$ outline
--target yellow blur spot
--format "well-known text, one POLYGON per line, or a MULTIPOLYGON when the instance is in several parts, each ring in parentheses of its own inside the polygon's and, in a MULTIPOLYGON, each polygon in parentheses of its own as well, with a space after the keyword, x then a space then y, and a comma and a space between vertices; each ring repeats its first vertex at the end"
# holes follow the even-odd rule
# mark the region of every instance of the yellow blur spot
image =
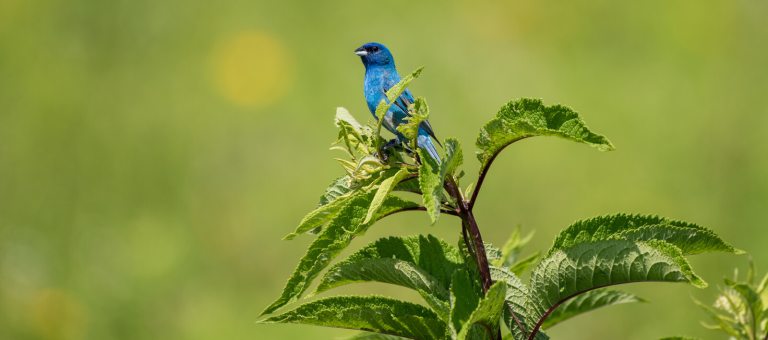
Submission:
POLYGON ((275 102, 283 96, 292 81, 293 65, 291 56, 280 42, 267 33, 258 31, 244 31, 226 38, 215 48, 212 59, 214 68, 215 84, 220 93, 235 104, 246 107, 262 107, 275 102))
POLYGON ((42 338, 49 339, 79 339, 84 335, 85 325, 85 313, 81 304, 64 291, 53 289, 45 289, 40 291, 34 296, 29 311, 31 320, 33 327, 42 338))

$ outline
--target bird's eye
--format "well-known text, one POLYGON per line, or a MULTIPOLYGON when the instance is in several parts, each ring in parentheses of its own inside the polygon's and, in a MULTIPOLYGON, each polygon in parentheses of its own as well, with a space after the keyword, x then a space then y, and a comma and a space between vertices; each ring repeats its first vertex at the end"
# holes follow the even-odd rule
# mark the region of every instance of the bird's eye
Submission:
POLYGON ((379 49, 379 47, 377 46, 372 46, 371 49, 372 52, 377 52, 379 49))

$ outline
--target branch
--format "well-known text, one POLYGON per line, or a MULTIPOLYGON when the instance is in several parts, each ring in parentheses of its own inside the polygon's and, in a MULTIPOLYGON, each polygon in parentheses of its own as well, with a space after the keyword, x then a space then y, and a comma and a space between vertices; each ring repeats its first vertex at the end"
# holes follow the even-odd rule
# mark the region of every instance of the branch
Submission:
MULTIPOLYGON (((469 207, 453 177, 449 175, 444 182, 444 187, 449 194, 454 197, 458 205, 456 213, 462 220, 462 230, 464 242, 467 246, 470 253, 475 260, 481 277, 481 284, 483 293, 486 294, 492 284, 490 269, 485 248, 480 231, 472 211, 471 207, 469 207)), ((491 331, 490 334, 494 340, 500 340, 502 339, 500 326, 496 328, 496 332, 491 331)))
POLYGON ((492 283, 489 266, 485 249, 480 232, 479 228, 472 212, 468 206, 452 177, 448 176, 445 182, 445 189, 456 199, 458 206, 458 214, 462 219, 462 221, 466 228, 474 250, 474 255, 481 277, 483 293, 486 293, 492 283))
POLYGON ((481 169, 478 179, 477 183, 472 193, 472 195, 468 203, 469 209, 473 208, 476 200, 481 188, 485 178, 489 170, 491 165, 496 158, 500 152, 498 152, 491 157, 485 164, 481 169))

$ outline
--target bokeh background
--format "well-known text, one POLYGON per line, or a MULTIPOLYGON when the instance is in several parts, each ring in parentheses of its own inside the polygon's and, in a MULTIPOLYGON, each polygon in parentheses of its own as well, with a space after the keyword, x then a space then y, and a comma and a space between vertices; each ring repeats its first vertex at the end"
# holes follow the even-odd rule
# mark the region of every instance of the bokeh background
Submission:
MULTIPOLYGON (((768 2, 755 0, 552 1, 300 1, 0 0, 0 339, 336 339, 354 332, 308 326, 255 324, 261 310, 276 297, 312 237, 280 241, 315 204, 324 187, 342 172, 328 149, 336 133, 332 121, 336 106, 346 106, 361 120, 370 120, 362 95, 363 68, 352 49, 372 39, 390 45, 402 73, 427 66, 412 91, 430 100, 433 126, 441 138, 453 136, 463 142, 470 179, 478 167, 472 155, 477 130, 506 100, 525 96, 568 105, 579 111, 593 129, 608 136, 619 150, 604 154, 582 145, 544 138, 526 140, 507 150, 495 163, 475 211, 488 242, 501 243, 517 224, 537 233, 528 251, 545 249, 559 230, 577 219, 621 211, 659 214, 709 226, 754 257, 760 272, 768 271, 768 104, 768 2)), ((612 307, 575 319, 549 331, 554 339, 646 339, 685 334, 710 339, 724 338, 698 325, 705 316, 690 299, 711 300, 722 277, 747 264, 747 257, 715 254, 692 257, 695 269, 713 285, 705 291, 671 283, 627 287, 652 303, 612 307)), ((449 217, 430 227, 425 214, 413 212, 383 220, 350 246, 355 249, 380 236, 431 233, 455 242, 460 225, 449 217)), ((389 294, 416 300, 417 296, 394 286, 366 284, 345 287, 341 292, 389 294)))

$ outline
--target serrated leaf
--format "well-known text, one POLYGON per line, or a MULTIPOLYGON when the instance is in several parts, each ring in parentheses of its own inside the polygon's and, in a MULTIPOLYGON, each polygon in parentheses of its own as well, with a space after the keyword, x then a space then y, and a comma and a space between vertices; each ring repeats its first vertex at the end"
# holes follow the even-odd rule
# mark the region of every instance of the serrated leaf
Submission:
POLYGON ((419 185, 422 193, 423 203, 430 218, 431 223, 434 224, 438 220, 440 213, 441 200, 440 197, 443 182, 440 176, 440 167, 434 159, 433 159, 421 149, 417 150, 421 161, 421 165, 419 168, 419 185))
POLYGON ((344 123, 351 128, 358 134, 362 134, 363 127, 350 113, 346 108, 342 107, 337 107, 335 118, 335 122, 337 126, 344 123))
POLYGON ((331 149, 342 149, 354 162, 358 155, 364 156, 374 152, 373 144, 382 142, 379 136, 374 137, 371 127, 361 125, 345 108, 337 108, 335 120, 335 124, 339 130, 338 137, 335 143, 337 146, 331 149))
POLYGON ((373 179, 366 181, 355 181, 351 176, 343 176, 333 181, 319 200, 318 207, 303 217, 295 231, 283 237, 284 240, 290 240, 299 235, 315 229, 324 225, 333 219, 351 198, 356 194, 361 195, 366 193, 360 189, 368 185, 373 179))
POLYGON ((508 103, 501 108, 494 119, 488 122, 481 130, 476 143, 479 149, 478 158, 481 163, 481 172, 485 169, 489 162, 504 148, 508 145, 522 139, 535 136, 557 136, 592 146, 602 151, 614 150, 613 146, 604 136, 591 132, 576 112, 567 107, 559 105, 545 106, 540 99, 521 98, 508 103))
POLYGON ((448 290, 453 272, 462 267, 462 258, 457 249, 438 239, 433 236, 392 237, 380 239, 370 244, 352 255, 343 261, 331 267, 321 280, 316 293, 322 292, 335 287, 355 282, 374 281, 398 285, 413 289, 420 293, 431 307, 443 318, 447 316, 449 295, 448 290))
POLYGON ((395 186, 398 183, 410 173, 407 168, 401 168, 393 175, 383 180, 379 185, 375 195, 374 195, 363 223, 369 223, 383 203, 384 199, 389 195, 395 186))
POLYGON ((443 179, 447 176, 453 176, 458 168, 462 164, 463 160, 463 155, 462 150, 460 144, 457 139, 452 138, 448 138, 445 142, 445 154, 444 161, 440 164, 441 170, 441 178, 443 179))
POLYGON ((495 247, 492 243, 484 242, 484 247, 486 251, 486 257, 489 262, 490 265, 493 265, 498 261, 502 259, 502 253, 500 249, 495 247))
POLYGON ((337 216, 339 212, 345 205, 345 204, 356 196, 360 195, 364 195, 367 193, 361 191, 341 198, 333 201, 327 204, 317 208, 306 215, 299 224, 299 226, 292 232, 283 237, 284 240, 291 240, 302 234, 323 226, 337 216))
POLYGON ((408 338, 401 337, 392 335, 382 334, 376 333, 365 332, 352 336, 346 340, 403 340, 408 338))
POLYGON ((320 326, 355 329, 416 339, 443 339, 446 325, 439 319, 435 313, 423 306, 407 302, 382 297, 370 296, 340 296, 322 299, 305 304, 291 311, 261 321, 261 323, 290 323, 316 325, 320 326))
POLYGON ((566 301, 556 308, 543 323, 543 328, 549 328, 555 325, 578 315, 604 307, 612 305, 627 303, 644 302, 644 300, 633 294, 621 291, 613 290, 600 289, 586 292, 566 301))
MULTIPOLYGON (((503 321, 512 334, 514 339, 527 339, 529 333, 538 319, 538 315, 534 315, 531 313, 541 307, 533 306, 536 301, 529 289, 516 275, 507 269, 498 267, 490 266, 492 280, 497 281, 505 282, 507 288, 502 316, 503 321)), ((544 333, 538 332, 535 340, 549 339, 544 333)))
POLYGON ((365 232, 376 220, 391 213, 405 209, 411 209, 419 206, 413 202, 406 201, 394 196, 387 197, 373 220, 368 223, 362 223, 374 193, 368 193, 353 198, 342 208, 338 214, 318 236, 310 246, 290 277, 280 297, 263 311, 261 315, 269 313, 297 299, 308 287, 310 283, 330 262, 334 257, 350 243, 353 238, 365 232))
POLYGON ((424 97, 417 97, 414 102, 412 110, 409 111, 409 115, 405 117, 404 122, 397 126, 396 129, 405 136, 407 140, 412 142, 411 146, 414 150, 416 147, 416 140, 418 136, 418 132, 421 124, 429 118, 429 108, 424 97))
POLYGON ((500 281, 491 285, 484 297, 480 300, 478 304, 462 327, 457 337, 459 340, 472 339, 486 339, 495 337, 495 334, 489 334, 486 332, 494 330, 498 327, 503 308, 507 286, 504 282, 500 281), (470 336, 473 331, 474 325, 482 325, 483 327, 474 328, 480 331, 470 336), (484 333, 486 336, 479 336, 484 333))
POLYGON ((420 67, 411 73, 401 78, 401 81, 396 84, 389 89, 386 93, 387 100, 391 103, 401 96, 402 94, 412 81, 419 77, 422 71, 423 71, 423 67, 420 67))
POLYGON ((597 217, 577 222, 568 227, 558 235, 550 252, 567 248, 578 243, 612 239, 641 241, 654 240, 663 240, 676 246, 682 250, 684 254, 696 254, 704 252, 719 251, 734 253, 741 253, 741 251, 728 244, 712 231, 706 228, 693 224, 669 219, 657 216, 617 214, 597 217))
POLYGON ((343 266, 334 269, 329 278, 324 280, 316 292, 321 292, 336 286, 354 282, 374 281, 399 285, 413 289, 419 293, 433 310, 438 314, 441 319, 446 319, 449 311, 448 301, 448 291, 437 280, 424 270, 410 262, 388 258, 378 258, 374 259, 361 259, 353 263, 348 263, 343 266))
MULTIPOLYGON (((603 241, 581 243, 569 248, 556 250, 540 262, 531 275, 531 289, 538 302, 538 306, 554 307, 580 294, 597 288, 626 283, 650 281, 685 282, 700 288, 706 287, 706 283, 694 273, 678 248, 663 241, 636 242, 623 240, 607 240, 603 241)), ((546 309, 539 307, 534 313, 540 317, 545 314, 546 309)))

